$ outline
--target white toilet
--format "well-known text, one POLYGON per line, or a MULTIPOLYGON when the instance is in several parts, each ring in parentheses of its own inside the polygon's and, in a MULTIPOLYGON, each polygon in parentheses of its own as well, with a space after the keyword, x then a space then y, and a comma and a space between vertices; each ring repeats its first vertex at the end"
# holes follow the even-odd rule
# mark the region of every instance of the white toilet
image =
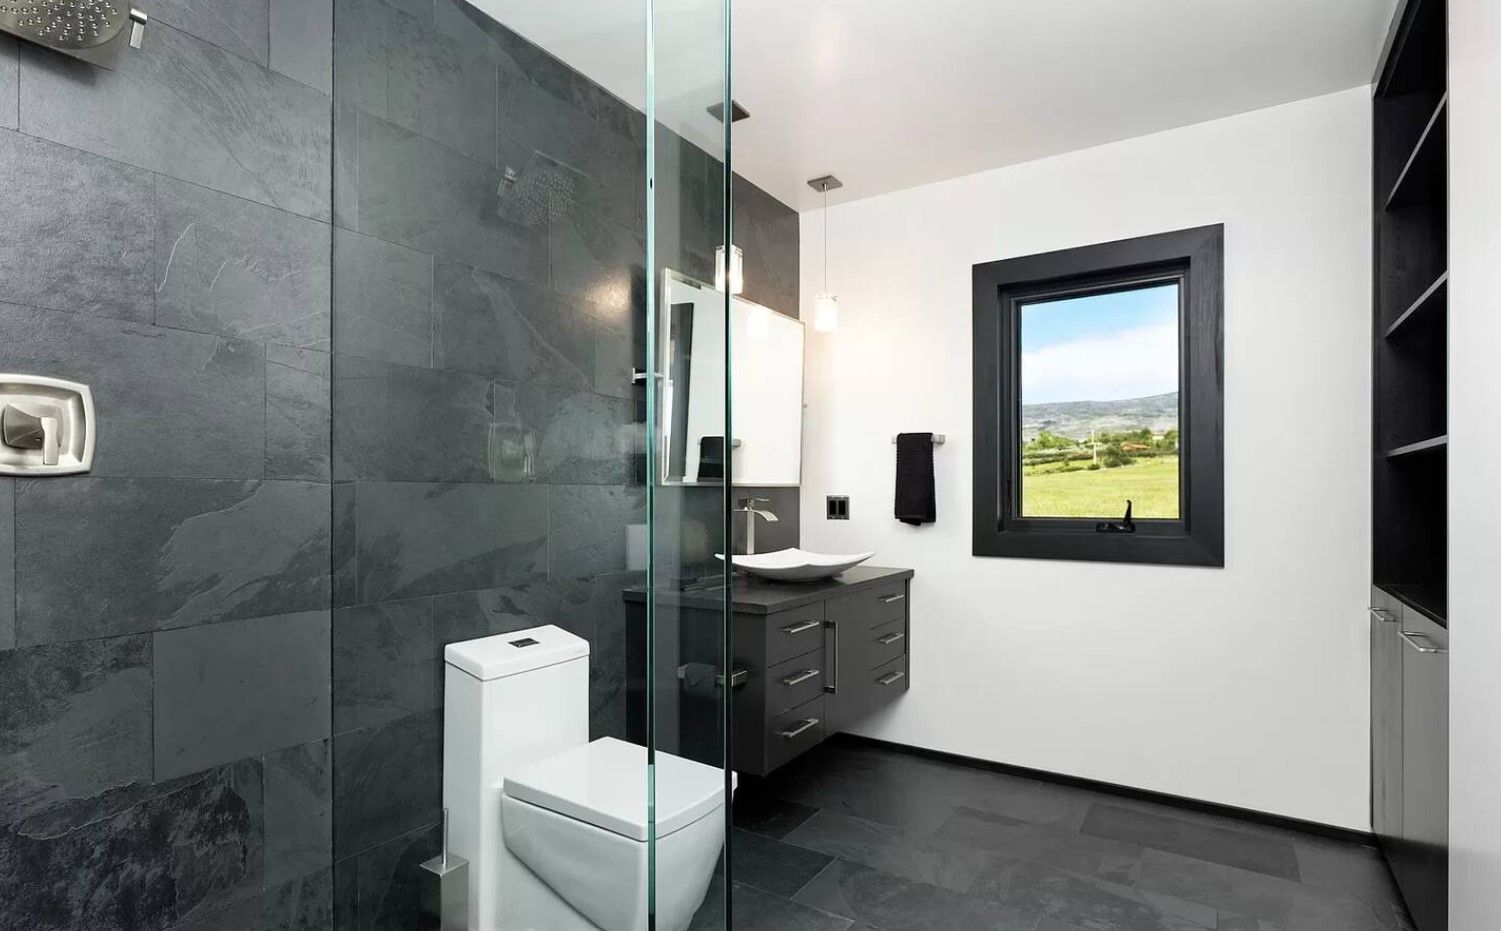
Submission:
MULTIPOLYGON (((444 802, 451 816, 450 851, 470 860, 469 931, 646 931, 648 893, 647 756, 645 748, 611 738, 588 741, 588 643, 554 625, 447 645, 445 652, 444 802)), ((725 779, 722 770, 660 752, 655 755, 656 805, 656 927, 664 931, 685 930, 706 894, 725 839, 725 779)))

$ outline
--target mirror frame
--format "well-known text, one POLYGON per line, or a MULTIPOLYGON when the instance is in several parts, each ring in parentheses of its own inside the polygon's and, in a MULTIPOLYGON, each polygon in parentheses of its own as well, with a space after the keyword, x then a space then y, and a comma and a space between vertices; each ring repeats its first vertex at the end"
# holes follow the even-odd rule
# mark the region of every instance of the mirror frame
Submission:
MULTIPOLYGON (((803 472, 803 430, 805 425, 807 357, 806 323, 798 317, 787 314, 772 307, 749 300, 740 295, 731 295, 731 305, 738 303, 751 308, 762 308, 804 329, 798 388, 798 418, 799 450, 796 482, 770 482, 736 481, 733 475, 734 453, 730 451, 730 481, 732 487, 761 488, 801 488, 803 472)), ((658 437, 661 466, 660 482, 665 487, 723 487, 724 482, 703 482, 669 478, 671 467, 670 457, 672 436, 670 420, 673 412, 664 410, 662 415, 663 423, 658 437)), ((712 293, 721 293, 712 285, 670 268, 665 268, 662 273, 661 309, 664 315, 670 313, 670 303, 667 299, 669 283, 675 282, 712 293)), ((664 384, 671 380, 671 321, 669 316, 659 328, 661 344, 657 348, 657 356, 663 367, 658 376, 664 384)), ((730 391, 734 392, 734 371, 730 372, 730 391)), ((732 407, 738 399, 732 394, 732 407)))

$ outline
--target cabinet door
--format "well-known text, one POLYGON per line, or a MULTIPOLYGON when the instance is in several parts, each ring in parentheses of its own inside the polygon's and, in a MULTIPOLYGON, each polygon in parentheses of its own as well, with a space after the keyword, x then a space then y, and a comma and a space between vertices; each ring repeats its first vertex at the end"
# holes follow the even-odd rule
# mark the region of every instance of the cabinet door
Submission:
POLYGON ((1402 830, 1401 853, 1392 866, 1410 912, 1420 931, 1446 931, 1448 924, 1447 896, 1448 876, 1448 631, 1413 610, 1404 610, 1400 633, 1403 644, 1402 741, 1402 830))
POLYGON ((1371 720, 1371 778, 1373 831, 1390 859, 1397 856, 1402 828, 1402 664, 1404 645, 1399 634, 1403 610, 1400 602, 1380 590, 1373 590, 1370 614, 1371 683, 1370 688, 1371 720))

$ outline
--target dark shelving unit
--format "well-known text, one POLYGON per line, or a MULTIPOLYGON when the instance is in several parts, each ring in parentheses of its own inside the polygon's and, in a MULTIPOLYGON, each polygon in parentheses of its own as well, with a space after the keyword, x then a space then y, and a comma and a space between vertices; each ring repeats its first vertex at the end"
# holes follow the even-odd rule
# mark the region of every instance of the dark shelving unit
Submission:
POLYGON ((1373 337, 1371 707, 1373 829, 1418 931, 1448 931, 1448 547, 1448 174, 1447 0, 1404 0, 1399 6, 1378 73, 1374 98, 1373 204, 1374 262, 1373 337))
POLYGON ((1376 585, 1440 623, 1445 623, 1447 565, 1448 183, 1446 12, 1444 0, 1408 0, 1395 23, 1374 96, 1374 182, 1375 292, 1374 297, 1373 578, 1376 585))

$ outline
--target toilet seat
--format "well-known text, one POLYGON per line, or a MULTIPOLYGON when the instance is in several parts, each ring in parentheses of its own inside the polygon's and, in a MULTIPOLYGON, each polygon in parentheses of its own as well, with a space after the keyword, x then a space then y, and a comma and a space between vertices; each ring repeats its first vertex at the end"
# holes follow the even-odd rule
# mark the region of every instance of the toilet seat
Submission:
MULTIPOLYGON (((607 737, 541 761, 505 778, 500 802, 505 847, 554 894, 587 922, 577 925, 613 931, 645 931, 649 877, 646 748, 607 737)), ((657 927, 669 930, 686 927, 703 899, 724 843, 724 771, 659 751, 655 756, 656 790, 657 927)))

